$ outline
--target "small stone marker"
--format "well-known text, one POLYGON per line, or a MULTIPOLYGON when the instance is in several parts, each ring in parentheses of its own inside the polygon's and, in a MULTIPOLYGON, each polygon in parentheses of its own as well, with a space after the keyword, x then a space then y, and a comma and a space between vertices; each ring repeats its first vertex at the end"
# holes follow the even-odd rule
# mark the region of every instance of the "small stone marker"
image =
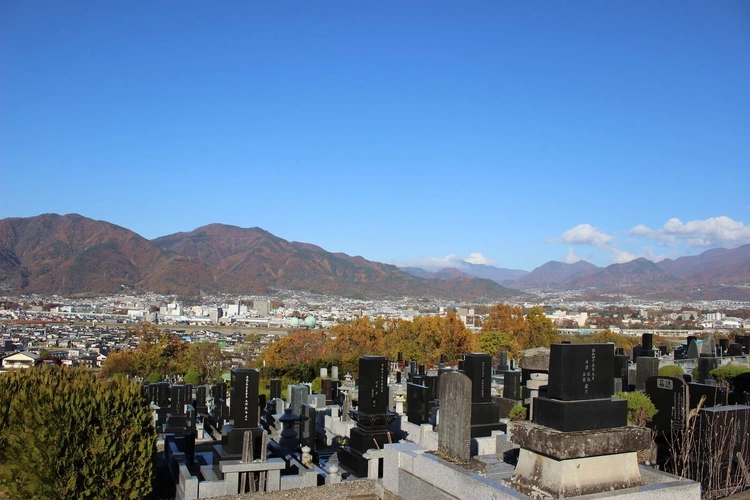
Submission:
POLYGON ((440 420, 440 426, 438 434, 438 451, 448 457, 454 457, 459 460, 466 461, 470 459, 471 424, 472 383, 468 376, 461 373, 455 372, 443 374, 440 378, 441 411, 440 420))

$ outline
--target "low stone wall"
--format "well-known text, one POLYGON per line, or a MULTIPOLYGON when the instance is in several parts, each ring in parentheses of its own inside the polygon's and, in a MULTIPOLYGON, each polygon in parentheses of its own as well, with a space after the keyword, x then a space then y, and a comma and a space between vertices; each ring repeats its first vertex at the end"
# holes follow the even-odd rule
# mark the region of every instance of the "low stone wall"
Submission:
MULTIPOLYGON (((441 459, 414 443, 387 444, 384 448, 384 471, 382 483, 385 498, 392 494, 403 500, 420 500, 427 498, 474 500, 493 498, 497 500, 506 499, 529 499, 532 498, 508 487, 441 459)), ((700 500, 700 484, 646 467, 640 467, 644 486, 578 497, 589 499, 615 498, 621 500, 700 500)))

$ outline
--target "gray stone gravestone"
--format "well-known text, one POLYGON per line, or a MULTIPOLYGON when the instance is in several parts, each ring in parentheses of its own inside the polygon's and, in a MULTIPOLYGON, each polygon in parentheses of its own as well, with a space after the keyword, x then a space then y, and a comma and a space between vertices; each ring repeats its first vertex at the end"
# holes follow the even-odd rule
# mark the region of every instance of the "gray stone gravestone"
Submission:
POLYGON ((292 414, 299 415, 301 411, 302 404, 307 403, 307 397, 310 391, 308 385, 288 385, 288 396, 289 406, 292 410, 292 414))
POLYGON ((440 393, 441 397, 440 418, 440 424, 438 434, 438 451, 447 456, 463 461, 469 460, 470 456, 471 434, 472 386, 472 380, 462 373, 455 372, 443 374, 440 378, 440 393))
POLYGON ((648 379, 655 376, 658 376, 659 364, 659 359, 654 357, 646 357, 642 356, 636 359, 636 390, 641 391, 645 391, 645 384, 648 379))

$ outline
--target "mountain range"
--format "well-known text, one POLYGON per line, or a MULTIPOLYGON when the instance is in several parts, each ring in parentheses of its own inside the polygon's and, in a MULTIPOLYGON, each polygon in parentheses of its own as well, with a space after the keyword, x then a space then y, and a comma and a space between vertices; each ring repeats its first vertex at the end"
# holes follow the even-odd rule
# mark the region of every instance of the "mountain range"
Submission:
POLYGON ((695 256, 687 256, 676 259, 666 259, 656 263, 643 258, 638 258, 626 263, 600 267, 584 261, 569 263, 550 261, 529 272, 473 265, 466 266, 464 262, 456 268, 426 269, 411 267, 403 268, 408 272, 427 279, 461 275, 489 278, 509 288, 524 291, 547 292, 582 291, 591 298, 606 295, 627 295, 658 300, 731 300, 750 301, 750 244, 733 249, 712 249, 695 256))
POLYGON ((26 218, 8 218, 0 220, 0 287, 12 292, 68 295, 114 293, 124 290, 194 296, 202 293, 265 294, 277 289, 292 289, 357 298, 438 297, 471 300, 482 297, 498 300, 519 294, 489 279, 466 276, 429 280, 413 276, 395 266, 366 260, 362 257, 328 252, 313 244, 287 241, 259 228, 243 228, 220 224, 210 224, 185 233, 177 233, 149 240, 126 228, 74 214, 45 214, 26 218))
POLYGON ((525 290, 554 292, 582 289, 588 297, 622 294, 655 299, 704 299, 750 300, 750 244, 734 249, 712 249, 700 254, 656 263, 640 258, 627 263, 599 267, 584 261, 571 264, 553 261, 545 263, 530 272, 462 262, 445 268, 402 268, 340 253, 332 253, 312 244, 284 240, 260 228, 243 228, 221 224, 213 224, 149 240, 126 228, 74 214, 45 214, 26 218, 8 218, 0 220, 0 287, 10 292, 69 295, 114 293, 123 290, 192 296, 202 293, 267 294, 277 289, 291 289, 358 298, 435 297, 467 301, 478 300, 492 301, 522 296, 525 290))

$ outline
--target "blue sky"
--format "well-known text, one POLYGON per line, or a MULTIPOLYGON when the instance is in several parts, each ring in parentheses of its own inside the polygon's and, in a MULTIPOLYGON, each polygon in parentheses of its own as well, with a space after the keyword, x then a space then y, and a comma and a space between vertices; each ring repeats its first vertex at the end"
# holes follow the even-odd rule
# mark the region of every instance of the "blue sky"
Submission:
POLYGON ((655 260, 750 243, 750 3, 745 1, 437 2, 247 2, 31 1, 0 1, 0 218, 66 212, 109 221, 152 238, 216 222, 265 229, 281 237, 386 263, 443 265, 459 259, 528 271, 549 260, 572 261, 583 258, 600 266, 644 256, 655 260))

